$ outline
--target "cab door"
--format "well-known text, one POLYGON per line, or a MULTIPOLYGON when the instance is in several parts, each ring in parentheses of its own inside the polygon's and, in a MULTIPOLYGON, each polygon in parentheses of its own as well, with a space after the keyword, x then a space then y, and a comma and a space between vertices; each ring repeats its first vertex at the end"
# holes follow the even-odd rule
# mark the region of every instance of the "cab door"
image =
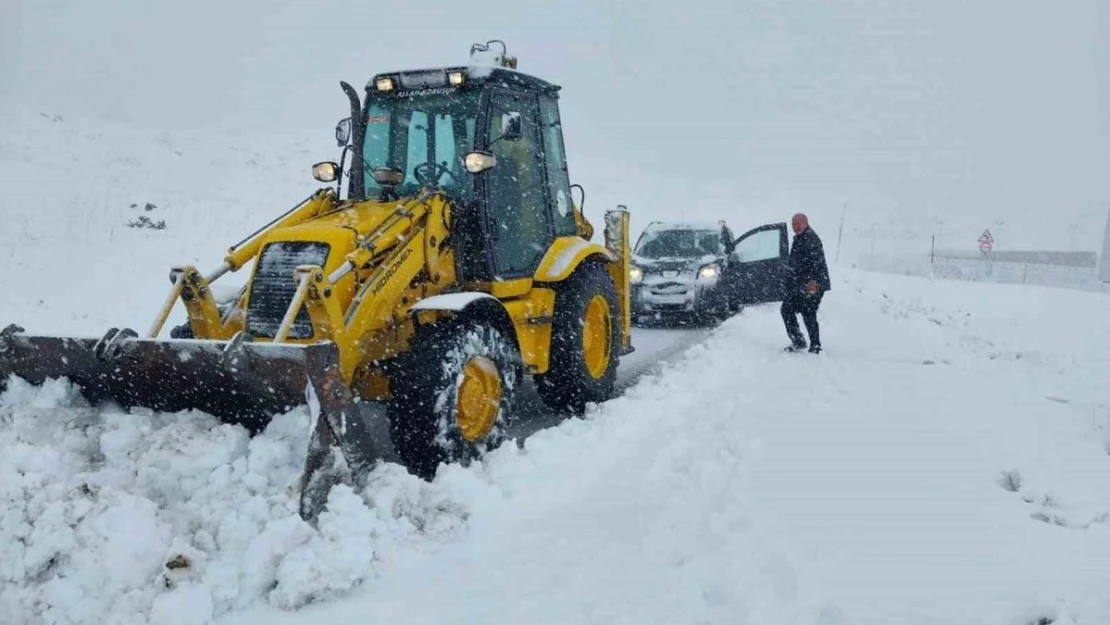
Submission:
POLYGON ((500 280, 532 276, 555 236, 548 199, 549 191, 543 156, 539 107, 535 94, 497 88, 491 92, 487 125, 489 148, 498 163, 485 173, 487 242, 495 277, 500 280))
POLYGON ((750 305, 781 301, 786 299, 791 281, 791 272, 788 264, 789 250, 787 223, 772 223, 750 230, 736 239, 729 256, 729 270, 725 281, 733 304, 750 305))

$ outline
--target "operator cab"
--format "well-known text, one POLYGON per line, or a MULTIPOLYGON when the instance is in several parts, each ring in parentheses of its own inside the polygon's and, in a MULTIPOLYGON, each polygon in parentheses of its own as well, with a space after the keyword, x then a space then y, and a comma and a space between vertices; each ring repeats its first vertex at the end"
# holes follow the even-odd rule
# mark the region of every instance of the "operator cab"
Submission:
MULTIPOLYGON (((365 86, 365 100, 360 104, 354 90, 344 83, 353 113, 336 127, 336 137, 345 154, 352 154, 347 190, 349 201, 392 201, 414 197, 429 189, 449 198, 460 238, 454 242, 463 279, 477 281, 502 280, 532 276, 555 237, 579 235, 579 221, 572 199, 558 104, 558 85, 516 71, 516 58, 506 56, 503 42, 493 41, 472 46, 469 66, 390 72, 375 75, 365 86), (501 42, 500 52, 491 46, 501 42)), ((328 183, 341 178, 342 166, 324 162, 313 168, 317 179, 328 183)))

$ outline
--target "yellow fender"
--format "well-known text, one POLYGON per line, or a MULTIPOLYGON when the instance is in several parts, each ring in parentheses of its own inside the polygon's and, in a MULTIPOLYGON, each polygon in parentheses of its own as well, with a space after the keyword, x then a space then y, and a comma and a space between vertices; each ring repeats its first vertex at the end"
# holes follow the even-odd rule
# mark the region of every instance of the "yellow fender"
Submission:
POLYGON ((542 260, 534 276, 535 282, 559 282, 568 278, 579 265, 586 259, 590 257, 600 257, 609 262, 619 262, 619 257, 602 244, 592 242, 577 236, 563 236, 555 239, 542 260))

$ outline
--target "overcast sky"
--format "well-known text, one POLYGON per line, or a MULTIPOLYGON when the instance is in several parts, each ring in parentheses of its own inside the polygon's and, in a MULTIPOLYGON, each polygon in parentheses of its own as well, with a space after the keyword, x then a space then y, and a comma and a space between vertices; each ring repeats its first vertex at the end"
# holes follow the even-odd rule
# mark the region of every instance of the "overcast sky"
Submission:
POLYGON ((1001 220, 1015 245, 1066 245, 1073 221, 1090 227, 1089 249, 1100 241, 1110 195, 1110 9, 1100 0, 839 1, 587 2, 361 2, 189 1, 0 0, 0 96, 8 104, 74 111, 192 130, 234 128, 246 133, 329 133, 346 108, 338 80, 361 86, 378 70, 464 63, 471 42, 503 38, 524 70, 561 84, 572 177, 594 189, 598 203, 624 201, 649 213, 705 217, 725 212, 739 223, 790 217, 782 212, 801 207, 819 216, 830 233, 847 201, 850 226, 897 223, 926 230, 941 222, 972 229, 1001 220))

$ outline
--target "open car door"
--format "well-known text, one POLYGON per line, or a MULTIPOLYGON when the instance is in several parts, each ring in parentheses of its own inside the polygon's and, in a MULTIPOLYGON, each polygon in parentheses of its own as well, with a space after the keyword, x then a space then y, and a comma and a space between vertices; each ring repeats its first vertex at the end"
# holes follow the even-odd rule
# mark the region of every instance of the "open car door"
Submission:
POLYGON ((785 300, 790 278, 790 270, 787 263, 789 254, 787 223, 775 223, 761 226, 745 233, 736 239, 731 252, 726 281, 732 303, 743 305, 751 305, 785 300))

